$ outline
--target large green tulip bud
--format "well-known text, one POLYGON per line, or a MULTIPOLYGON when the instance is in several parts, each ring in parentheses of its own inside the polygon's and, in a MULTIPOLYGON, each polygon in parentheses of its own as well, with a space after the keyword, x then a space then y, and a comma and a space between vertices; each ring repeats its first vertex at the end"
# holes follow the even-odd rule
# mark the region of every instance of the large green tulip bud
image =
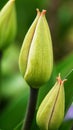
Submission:
POLYGON ((37 123, 39 127, 43 130, 57 130, 61 124, 63 120, 64 116, 65 102, 64 86, 64 81, 66 80, 61 80, 60 74, 59 77, 58 76, 57 81, 52 89, 51 89, 42 102, 38 110, 36 118, 37 123))
POLYGON ((13 42, 14 39, 16 35, 16 27, 17 29, 16 17, 15 4, 15 0, 9 0, 3 8, 1 9, 0 14, 0 50, 2 50, 6 48, 11 42, 13 42))
POLYGON ((45 16, 46 10, 44 10, 41 12, 40 13, 38 9, 37 10, 37 15, 35 19, 27 33, 24 39, 22 47, 20 52, 19 61, 19 67, 22 74, 27 83, 31 86, 34 87, 36 86, 36 88, 40 85, 42 85, 49 80, 50 77, 52 72, 53 64, 53 55, 52 44, 50 32, 45 16))

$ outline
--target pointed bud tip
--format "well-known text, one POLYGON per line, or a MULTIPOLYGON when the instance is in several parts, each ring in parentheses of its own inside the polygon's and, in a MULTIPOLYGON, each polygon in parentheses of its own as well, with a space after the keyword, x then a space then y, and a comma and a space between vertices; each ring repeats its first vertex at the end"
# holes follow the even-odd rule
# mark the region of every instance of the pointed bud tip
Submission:
POLYGON ((37 10, 37 14, 41 15, 45 15, 46 14, 46 10, 42 10, 42 11, 41 13, 37 7, 36 12, 37 10))
POLYGON ((59 76, 55 79, 57 79, 58 83, 60 83, 60 85, 64 84, 65 81, 67 81, 67 79, 62 80, 59 72, 59 76))
POLYGON ((42 10, 41 15, 45 15, 46 14, 46 10, 42 10))
POLYGON ((40 16, 41 13, 38 8, 36 10, 38 15, 39 14, 40 16))

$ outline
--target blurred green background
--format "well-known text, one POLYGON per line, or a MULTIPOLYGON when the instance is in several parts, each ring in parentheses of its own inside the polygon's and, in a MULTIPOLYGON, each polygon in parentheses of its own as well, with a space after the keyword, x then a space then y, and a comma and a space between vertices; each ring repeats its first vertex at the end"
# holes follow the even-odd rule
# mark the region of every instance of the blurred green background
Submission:
MULTIPOLYGON (((63 79, 67 73, 73 69, 73 0, 40 0, 42 1, 36 0, 31 0, 33 1, 25 0, 16 0, 15 5, 16 3, 17 23, 17 34, 15 40, 13 44, 9 45, 9 47, 4 50, 2 59, 1 64, 1 85, 0 85, 2 89, 1 97, 0 95, 2 101, 0 107, 0 129, 3 130, 20 130, 21 128, 22 123, 26 110, 27 103, 29 94, 29 87, 22 77, 19 70, 18 63, 19 54, 22 43, 25 35, 27 31, 34 19, 36 15, 36 8, 39 8, 40 10, 45 9, 47 10, 46 17, 48 21, 51 32, 52 39, 53 43, 54 61, 54 67, 52 75, 50 81, 40 89, 38 97, 38 99, 36 111, 39 105, 42 100, 46 94, 55 82, 56 81, 56 77, 60 71, 63 79)), ((68 81, 65 83, 66 103, 66 112, 73 100, 73 73, 70 73, 72 74, 68 77, 68 81)), ((64 122, 60 128, 62 130, 70 130, 73 122, 73 120, 66 122, 64 122)), ((35 116, 32 127, 32 130, 39 130, 35 122, 35 116)), ((0 3, 0 11, 4 4, 8 1, 6 0, 1 0, 0 3)), ((35 113, 36 116, 36 112, 35 113)))

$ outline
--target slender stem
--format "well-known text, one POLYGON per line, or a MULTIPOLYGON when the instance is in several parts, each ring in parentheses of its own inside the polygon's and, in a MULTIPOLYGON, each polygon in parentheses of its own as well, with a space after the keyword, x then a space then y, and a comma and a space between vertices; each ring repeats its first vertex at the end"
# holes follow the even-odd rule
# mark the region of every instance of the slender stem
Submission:
POLYGON ((1 50, 0 52, 0 110, 1 108, 1 101, 2 89, 2 58, 3 54, 1 50))
POLYGON ((38 89, 32 88, 31 86, 30 91, 30 95, 29 100, 28 107, 25 120, 23 126, 22 130, 30 130, 31 128, 32 123, 34 116, 36 105, 38 93, 38 89))
POLYGON ((1 77, 2 74, 2 65, 1 67, 2 61, 2 51, 0 51, 0 82, 1 80, 2 75, 1 77))

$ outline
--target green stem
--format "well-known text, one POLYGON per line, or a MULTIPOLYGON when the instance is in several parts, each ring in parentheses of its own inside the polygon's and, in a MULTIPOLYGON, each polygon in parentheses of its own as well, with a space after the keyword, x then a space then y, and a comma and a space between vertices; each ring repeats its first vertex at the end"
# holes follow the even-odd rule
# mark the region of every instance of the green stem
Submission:
POLYGON ((25 120, 23 126, 22 130, 30 130, 31 128, 32 122, 33 120, 36 107, 37 99, 38 93, 38 89, 32 88, 31 86, 30 91, 30 95, 29 100, 28 107, 25 120))
POLYGON ((0 109, 1 107, 1 101, 2 89, 2 58, 3 54, 1 50, 0 52, 0 109))
POLYGON ((2 65, 1 67, 2 61, 2 51, 0 51, 0 81, 1 81, 2 69, 2 65))

